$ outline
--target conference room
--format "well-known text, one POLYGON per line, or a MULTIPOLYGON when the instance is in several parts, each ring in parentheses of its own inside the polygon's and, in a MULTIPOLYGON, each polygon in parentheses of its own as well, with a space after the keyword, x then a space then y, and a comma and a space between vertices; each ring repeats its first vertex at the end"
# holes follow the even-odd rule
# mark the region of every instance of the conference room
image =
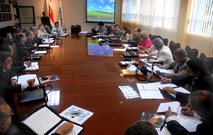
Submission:
MULTIPOLYGON (((158 134, 172 134, 173 132, 165 126, 165 112, 168 112, 168 106, 177 108, 172 108, 172 113, 176 109, 175 113, 177 118, 184 117, 181 124, 188 130, 185 132, 196 132, 196 127, 204 123, 200 117, 196 118, 185 117, 183 113, 180 109, 187 108, 194 109, 188 102, 188 95, 184 102, 177 100, 178 94, 174 94, 164 87, 170 87, 174 90, 186 93, 194 93, 190 88, 191 82, 188 86, 176 84, 176 78, 169 78, 170 71, 166 70, 168 66, 166 60, 157 60, 153 55, 160 56, 161 48, 166 48, 169 52, 171 63, 178 62, 181 49, 186 53, 184 61, 186 76, 190 75, 187 71, 187 67, 193 72, 201 71, 200 67, 194 70, 194 66, 198 67, 203 64, 208 71, 209 82, 211 82, 213 70, 212 23, 211 0, 207 1, 203 0, 100 0, 38 0, 34 1, 18 0, 13 0, 0 3, 0 18, 1 52, 6 43, 14 43, 12 61, 20 61, 26 64, 30 62, 31 68, 22 69, 17 75, 18 84, 25 82, 29 79, 35 79, 35 83, 20 92, 12 94, 13 104, 6 101, 14 111, 19 120, 18 123, 28 134, 51 134, 65 121, 74 122, 74 127, 69 134, 86 134, 90 135, 101 134, 125 134, 128 128, 137 121, 148 121, 153 124, 154 128, 158 134), (30 41, 29 36, 35 35, 39 40, 34 51, 30 45, 26 47, 28 51, 26 57, 17 59, 17 53, 19 50, 16 39, 20 33, 27 36, 26 39, 30 41), (44 115, 48 119, 54 119, 49 116, 54 115, 55 124, 50 122, 52 126, 48 127, 41 132, 41 128, 32 128, 32 123, 32 119, 40 119, 33 123, 39 125, 44 124, 48 125, 48 120, 42 121, 40 116, 46 108, 50 114, 44 115), (150 39, 155 52, 145 47, 145 51, 138 51, 138 43, 135 47, 132 42, 137 35, 143 44, 146 39, 150 39), (117 30, 123 34, 123 38, 128 32, 129 42, 122 42, 115 36, 117 30), (101 29, 107 29, 107 34, 102 34, 101 29), (196 121, 196 124, 187 123, 188 120, 196 121), (39 99, 31 100, 37 98, 35 94, 42 95, 39 99), (193 126, 193 129, 185 126, 188 124, 193 126), (201 64, 195 65, 199 60, 201 60, 201 64), (21 100, 26 95, 27 99, 21 100), (150 59, 156 59, 150 63, 150 59), (170 82, 164 84, 164 80, 170 82), (145 39, 143 34, 148 35, 145 39), (116 24, 116 28, 111 28, 116 24), (138 68, 137 76, 135 73, 138 68), (15 21, 14 15, 17 16, 15 21), (157 70, 161 70, 159 74, 157 70), (154 122, 157 118, 158 122, 154 122)), ((205 87, 200 87, 195 89, 213 91, 205 87)), ((201 73, 194 78, 199 78, 201 73)), ((10 130, 15 132, 11 126, 10 130)), ((193 76, 189 78, 193 81, 193 76)), ((206 131, 211 130, 207 127, 206 131)))

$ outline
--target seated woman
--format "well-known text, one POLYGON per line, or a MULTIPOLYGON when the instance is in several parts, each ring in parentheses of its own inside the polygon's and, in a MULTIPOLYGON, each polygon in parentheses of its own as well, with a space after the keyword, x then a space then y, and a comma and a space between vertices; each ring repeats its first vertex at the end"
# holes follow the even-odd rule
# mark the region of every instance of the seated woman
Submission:
POLYGON ((39 24, 38 29, 39 29, 38 32, 41 36, 42 39, 47 37, 51 35, 50 34, 46 32, 45 28, 44 30, 44 25, 43 24, 39 24))
POLYGON ((152 46, 152 42, 147 33, 148 32, 142 31, 139 35, 141 41, 140 42, 137 47, 140 49, 138 51, 142 53, 145 53, 145 50, 147 50, 152 46))
POLYGON ((124 27, 122 29, 122 34, 120 38, 120 41, 123 42, 128 42, 129 38, 129 33, 127 33, 127 29, 128 28, 124 27))

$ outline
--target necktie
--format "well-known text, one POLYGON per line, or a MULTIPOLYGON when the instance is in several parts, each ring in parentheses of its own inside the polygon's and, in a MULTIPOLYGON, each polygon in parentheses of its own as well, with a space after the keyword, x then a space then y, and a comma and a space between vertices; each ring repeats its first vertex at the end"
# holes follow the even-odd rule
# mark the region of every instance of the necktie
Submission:
POLYGON ((193 78, 191 86, 189 91, 191 92, 192 90, 192 88, 194 84, 195 79, 197 79, 197 77, 195 78, 193 78))

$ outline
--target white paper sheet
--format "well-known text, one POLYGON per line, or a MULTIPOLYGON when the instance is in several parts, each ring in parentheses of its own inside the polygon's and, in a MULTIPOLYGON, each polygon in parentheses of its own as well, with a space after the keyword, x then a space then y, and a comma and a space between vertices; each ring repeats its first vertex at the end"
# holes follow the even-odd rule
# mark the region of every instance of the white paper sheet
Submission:
POLYGON ((129 99, 136 98, 140 97, 136 91, 130 86, 118 86, 123 93, 126 99, 129 99))
POLYGON ((27 67, 27 68, 22 71, 24 71, 37 70, 39 69, 39 65, 38 62, 32 62, 30 67, 27 67))
POLYGON ((155 91, 149 90, 139 90, 139 92, 142 100, 143 99, 164 99, 164 98, 159 90, 153 90, 155 91))
POLYGON ((31 79, 35 79, 35 81, 34 85, 39 85, 39 81, 36 74, 25 74, 27 75, 22 75, 18 76, 18 84, 22 84, 28 80, 31 79))
POLYGON ((51 111, 46 107, 43 107, 43 108, 39 110, 27 118, 23 123, 25 124, 38 134, 40 135, 44 134, 59 122, 61 121, 61 118, 59 117, 51 111))
POLYGON ((35 51, 34 54, 46 54, 47 52, 47 50, 43 51, 35 51))
POLYGON ((172 112, 176 113, 180 113, 178 111, 180 108, 180 103, 176 101, 174 101, 172 102, 160 103, 159 107, 158 108, 157 113, 159 113, 166 112, 168 109, 168 107, 171 107, 172 112))

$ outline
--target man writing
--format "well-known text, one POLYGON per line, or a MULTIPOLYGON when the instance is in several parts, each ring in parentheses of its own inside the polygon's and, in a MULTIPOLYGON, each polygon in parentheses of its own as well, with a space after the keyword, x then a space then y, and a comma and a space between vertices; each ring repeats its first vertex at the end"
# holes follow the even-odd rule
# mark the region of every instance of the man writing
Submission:
MULTIPOLYGON (((187 71, 189 75, 189 76, 182 78, 165 79, 161 79, 161 82, 164 83, 173 83, 177 85, 183 85, 188 84, 189 86, 189 90, 192 94, 193 93, 199 90, 207 90, 213 92, 213 79, 208 69, 206 69, 204 62, 200 59, 199 58, 195 58, 195 59, 190 60, 186 63, 187 65, 187 71)), ((166 87, 162 89, 172 94, 176 95, 176 100, 185 103, 189 102, 188 101, 189 94, 187 94, 175 91, 173 88, 169 87, 166 87)))
MULTIPOLYGON (((173 52, 175 62, 173 62, 169 64, 163 66, 159 65, 160 68, 168 69, 172 69, 175 73, 176 74, 163 73, 163 76, 166 76, 168 78, 180 78, 188 76, 187 69, 187 64, 186 64, 189 60, 188 56, 187 58, 187 53, 185 49, 181 48, 179 48, 175 50, 174 53, 173 52)), ((160 71, 158 69, 156 72, 157 75, 161 75, 160 71)))

